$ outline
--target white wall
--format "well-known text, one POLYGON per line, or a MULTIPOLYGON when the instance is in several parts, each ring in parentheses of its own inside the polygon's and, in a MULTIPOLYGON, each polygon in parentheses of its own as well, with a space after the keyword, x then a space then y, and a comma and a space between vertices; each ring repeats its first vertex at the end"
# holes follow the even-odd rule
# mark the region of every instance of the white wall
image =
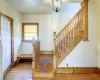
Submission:
POLYGON ((96 25, 96 18, 95 9, 96 9, 95 5, 95 1, 90 0, 89 3, 89 21, 88 19, 89 23, 89 26, 88 24, 89 30, 89 41, 84 42, 86 41, 81 41, 77 46, 64 60, 58 67, 66 67, 67 62, 69 66, 70 67, 97 67, 97 38, 96 34, 97 36, 96 25))
POLYGON ((14 20, 14 60, 16 60, 16 55, 17 57, 19 47, 21 40, 21 14, 14 8, 8 4, 3 0, 0 0, 0 11, 5 14, 13 18, 14 20))
MULTIPOLYGON (((46 50, 46 51, 49 51, 53 49, 53 44, 52 44, 53 38, 52 37, 53 35, 52 35, 52 26, 51 25, 52 23, 51 23, 51 15, 50 14, 37 14, 37 15, 23 15, 23 22, 32 22, 35 23, 36 22, 39 23, 39 39, 41 44, 40 45, 41 46, 41 50, 46 50)), ((26 50, 30 50, 28 48, 31 48, 31 47, 27 47, 26 48, 24 47, 24 50, 23 51, 26 49, 26 50)), ((24 46, 25 44, 29 44, 29 43, 23 43, 24 46)), ((30 43, 31 44, 31 43, 30 43)))
POLYGON ((3 60, 2 57, 3 59, 2 50, 2 45, 0 45, 0 80, 3 80, 3 60))
POLYGON ((54 11, 52 13, 52 23, 53 31, 56 31, 56 33, 60 32, 62 28, 66 26, 67 23, 71 20, 74 15, 75 17, 75 14, 79 11, 81 6, 80 3, 66 3, 62 5, 61 8, 61 9, 58 13, 54 11))
POLYGON ((28 42, 22 42, 21 44, 21 48, 19 53, 22 54, 32 54, 33 52, 33 48, 32 43, 28 42))

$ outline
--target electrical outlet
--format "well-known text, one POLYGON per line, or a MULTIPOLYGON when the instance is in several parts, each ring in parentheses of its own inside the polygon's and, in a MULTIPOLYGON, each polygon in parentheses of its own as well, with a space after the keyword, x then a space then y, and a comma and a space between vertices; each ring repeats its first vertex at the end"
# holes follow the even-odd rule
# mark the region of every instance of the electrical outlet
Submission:
POLYGON ((74 70, 72 70, 72 73, 74 73, 74 70))
POLYGON ((68 67, 68 63, 67 62, 66 67, 68 67))

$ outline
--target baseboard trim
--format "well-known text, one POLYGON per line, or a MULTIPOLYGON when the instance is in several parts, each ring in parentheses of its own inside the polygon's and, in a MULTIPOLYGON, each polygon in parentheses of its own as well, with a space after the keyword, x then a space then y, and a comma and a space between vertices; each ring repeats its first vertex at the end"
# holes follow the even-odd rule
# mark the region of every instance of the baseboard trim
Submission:
POLYGON ((14 63, 14 68, 17 64, 17 59, 14 63))
POLYGON ((6 77, 10 70, 12 66, 12 65, 11 63, 5 71, 4 70, 3 76, 3 80, 5 80, 6 77))
POLYGON ((56 73, 98 73, 98 67, 71 67, 63 68, 65 67, 60 67, 59 69, 58 67, 56 73))
POLYGON ((47 51, 43 50, 45 51, 41 50, 41 54, 53 54, 53 51, 47 51))
POLYGON ((100 68, 98 68, 98 72, 100 75, 100 68))
POLYGON ((5 79, 11 68, 15 67, 17 64, 17 60, 13 63, 15 64, 10 64, 6 70, 4 71, 3 76, 3 80, 5 80, 5 79))

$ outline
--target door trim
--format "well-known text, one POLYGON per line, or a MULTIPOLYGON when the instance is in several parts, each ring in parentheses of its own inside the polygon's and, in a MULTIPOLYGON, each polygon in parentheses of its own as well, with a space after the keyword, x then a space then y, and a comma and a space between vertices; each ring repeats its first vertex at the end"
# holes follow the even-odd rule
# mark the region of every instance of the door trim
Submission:
MULTIPOLYGON (((6 15, 1 12, 0 13, 0 17, 2 15, 3 16, 8 20, 10 21, 10 28, 11 40, 11 67, 14 67, 14 32, 13 25, 14 21, 13 23, 13 18, 10 17, 6 15)), ((1 24, 0 26, 0 37, 1 35, 1 24)), ((1 44, 1 40, 0 42, 1 44)))

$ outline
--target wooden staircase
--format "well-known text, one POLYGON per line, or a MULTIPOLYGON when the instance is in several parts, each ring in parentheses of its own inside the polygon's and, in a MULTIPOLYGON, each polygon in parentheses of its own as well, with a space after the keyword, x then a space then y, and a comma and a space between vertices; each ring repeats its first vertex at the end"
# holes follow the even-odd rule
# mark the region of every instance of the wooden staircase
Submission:
POLYGON ((51 78, 55 77, 56 72, 57 68, 57 67, 67 56, 78 44, 81 40, 87 41, 88 39, 88 17, 87 19, 88 15, 88 0, 83 0, 82 4, 81 4, 82 6, 78 13, 74 16, 64 28, 57 34, 55 33, 57 32, 54 32, 53 39, 54 39, 54 43, 53 54, 51 55, 41 55, 40 47, 40 43, 39 41, 35 41, 34 39, 33 43, 34 41, 33 48, 34 52, 33 53, 33 58, 32 67, 33 71, 32 75, 33 73, 33 77, 38 78, 51 78), (49 61, 52 60, 50 61, 52 62, 48 62, 47 65, 43 65, 45 64, 45 59, 47 62, 46 58, 50 58, 49 61), (43 61, 43 63, 40 62, 43 61), (43 60, 44 58, 44 62, 43 60))
POLYGON ((78 46, 77 45, 83 38, 83 20, 82 22, 83 18, 82 15, 83 11, 82 13, 83 9, 79 9, 81 10, 71 19, 73 20, 70 20, 70 22, 56 35, 54 32, 54 36, 56 36, 56 40, 55 38, 56 42, 55 40, 56 44, 55 42, 56 52, 56 60, 57 58, 56 62, 57 60, 57 65, 59 65, 64 58, 65 60, 65 57, 76 47, 74 46, 78 46))
POLYGON ((34 78, 53 78, 55 75, 55 70, 53 68, 53 54, 41 54, 40 49, 40 42, 38 41, 34 41, 33 48, 34 52, 33 57, 32 67, 33 73, 32 73, 34 78))

